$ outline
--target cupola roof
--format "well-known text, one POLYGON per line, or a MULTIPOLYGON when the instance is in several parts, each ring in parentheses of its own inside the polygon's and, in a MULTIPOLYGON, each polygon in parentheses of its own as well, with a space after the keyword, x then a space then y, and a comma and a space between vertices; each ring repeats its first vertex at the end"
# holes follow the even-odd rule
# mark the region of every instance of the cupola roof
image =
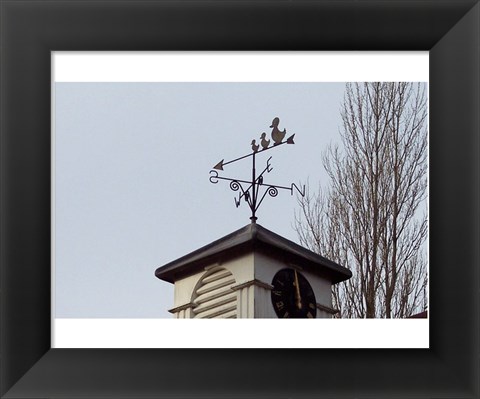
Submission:
POLYGON ((256 223, 251 223, 213 242, 156 269, 155 276, 162 280, 172 283, 181 278, 194 274, 210 264, 221 263, 250 252, 260 252, 268 256, 279 259, 286 264, 293 264, 299 266, 316 274, 320 274, 328 276, 333 284, 349 279, 352 275, 350 270, 279 235, 267 229, 256 223))

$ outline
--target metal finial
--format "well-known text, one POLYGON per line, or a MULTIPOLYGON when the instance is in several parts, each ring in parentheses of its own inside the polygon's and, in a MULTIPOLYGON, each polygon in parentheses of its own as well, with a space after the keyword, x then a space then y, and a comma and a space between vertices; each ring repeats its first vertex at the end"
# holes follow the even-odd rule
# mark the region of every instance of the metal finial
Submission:
POLYGON ((302 197, 305 195, 305 185, 302 191, 293 183, 288 187, 264 183, 264 177, 265 173, 270 173, 273 169, 270 164, 271 156, 266 160, 266 166, 258 176, 256 174, 256 156, 263 152, 271 149, 283 144, 294 144, 294 134, 283 141, 286 134, 286 128, 283 132, 278 129, 279 121, 279 117, 274 118, 270 127, 273 128, 271 135, 273 142, 273 146, 270 145, 271 140, 266 140, 266 133, 263 132, 260 137, 260 145, 256 143, 256 138, 251 141, 252 152, 248 154, 226 162, 223 159, 214 166, 210 173, 210 182, 214 184, 218 183, 218 179, 230 181, 230 188, 234 191, 239 191, 238 197, 234 198, 236 207, 239 207, 243 201, 247 203, 251 210, 252 214, 250 218, 253 224, 257 219, 256 212, 267 194, 275 198, 278 194, 278 189, 290 190, 292 196, 295 188, 302 197), (252 176, 250 181, 246 180, 235 179, 219 176, 219 171, 223 171, 224 166, 248 157, 252 157, 252 176), (262 195, 262 188, 264 190, 262 195), (259 149, 261 145, 262 149, 259 149))

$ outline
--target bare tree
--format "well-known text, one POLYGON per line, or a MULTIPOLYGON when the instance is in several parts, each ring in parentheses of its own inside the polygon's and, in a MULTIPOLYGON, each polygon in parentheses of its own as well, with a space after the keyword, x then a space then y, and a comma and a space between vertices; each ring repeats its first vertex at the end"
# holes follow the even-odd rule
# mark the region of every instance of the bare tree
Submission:
POLYGON ((425 253, 425 242, 427 235, 426 195, 427 187, 427 106, 425 84, 399 83, 347 83, 341 114, 343 124, 340 131, 342 146, 331 146, 323 153, 323 163, 330 180, 330 185, 313 194, 308 189, 305 198, 299 198, 300 212, 295 214, 295 228, 302 244, 350 269, 353 275, 351 279, 333 287, 333 303, 340 311, 340 317, 369 318, 403 318, 423 310, 426 302, 427 264, 425 253))

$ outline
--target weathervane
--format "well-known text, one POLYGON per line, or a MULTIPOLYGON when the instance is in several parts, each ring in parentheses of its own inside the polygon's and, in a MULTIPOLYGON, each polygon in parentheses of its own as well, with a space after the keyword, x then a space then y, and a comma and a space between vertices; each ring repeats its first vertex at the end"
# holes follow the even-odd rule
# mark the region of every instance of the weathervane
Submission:
POLYGON ((294 187, 302 197, 306 194, 304 186, 302 192, 293 182, 290 187, 268 184, 264 183, 264 173, 270 173, 273 169, 270 164, 271 156, 266 160, 266 166, 258 176, 256 174, 256 155, 284 144, 294 144, 294 134, 289 137, 284 141, 283 140, 286 135, 286 129, 280 131, 278 127, 279 123, 279 117, 273 119, 271 127, 272 128, 271 137, 274 144, 270 145, 271 141, 266 139, 266 133, 264 132, 260 135, 261 142, 257 144, 255 138, 251 143, 252 152, 251 153, 229 161, 225 162, 224 159, 217 163, 210 172, 210 182, 214 184, 218 183, 218 179, 230 181, 230 188, 234 191, 240 191, 238 197, 235 197, 235 204, 238 209, 243 198, 251 209, 252 215, 250 218, 254 224, 257 219, 256 212, 263 201, 267 193, 272 197, 278 196, 278 189, 290 190, 292 196, 294 187), (245 180, 235 179, 219 176, 218 171, 224 171, 223 167, 229 164, 251 156, 252 158, 252 174, 251 181, 245 180), (261 195, 261 188, 265 189, 261 195))

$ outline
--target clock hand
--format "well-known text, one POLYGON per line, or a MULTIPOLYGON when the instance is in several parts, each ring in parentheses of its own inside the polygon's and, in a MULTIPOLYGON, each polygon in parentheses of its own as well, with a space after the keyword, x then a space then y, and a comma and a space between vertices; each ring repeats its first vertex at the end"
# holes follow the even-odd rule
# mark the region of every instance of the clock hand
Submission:
POLYGON ((295 278, 295 283, 296 291, 295 289, 296 304, 298 309, 300 309, 302 308, 302 304, 301 299, 299 285, 297 272, 298 271, 294 270, 295 278))

